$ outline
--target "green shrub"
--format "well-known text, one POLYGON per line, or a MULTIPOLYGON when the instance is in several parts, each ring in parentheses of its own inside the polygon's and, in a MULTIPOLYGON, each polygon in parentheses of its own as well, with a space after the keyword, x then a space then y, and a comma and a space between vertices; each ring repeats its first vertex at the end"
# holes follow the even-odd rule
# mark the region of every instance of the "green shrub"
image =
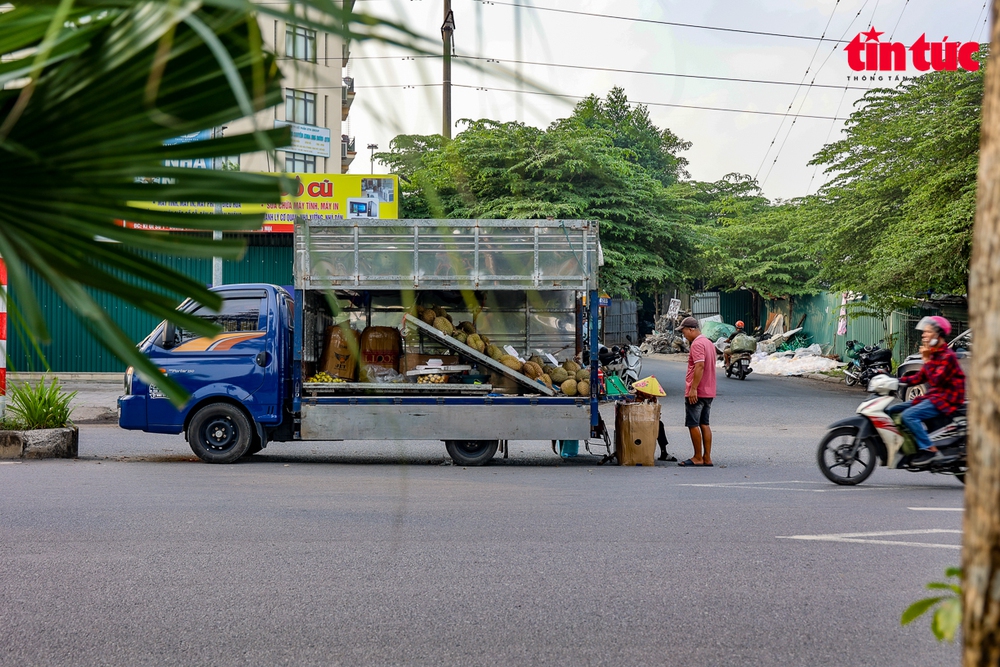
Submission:
POLYGON ((33 387, 30 383, 10 386, 8 393, 8 403, 4 423, 14 425, 18 428, 28 430, 65 427, 69 423, 72 410, 69 404, 77 392, 64 392, 57 379, 54 377, 50 385, 46 385, 44 379, 39 380, 38 385, 33 387))

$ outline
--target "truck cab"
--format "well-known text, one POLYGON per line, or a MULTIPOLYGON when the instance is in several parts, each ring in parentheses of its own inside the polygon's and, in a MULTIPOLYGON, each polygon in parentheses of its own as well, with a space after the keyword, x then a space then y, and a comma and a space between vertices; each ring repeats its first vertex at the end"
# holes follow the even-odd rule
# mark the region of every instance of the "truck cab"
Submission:
POLYGON ((261 450, 273 434, 284 426, 290 429, 291 417, 287 410, 291 398, 290 364, 294 305, 291 295, 281 287, 264 284, 244 284, 219 287, 213 290, 222 297, 222 306, 216 311, 189 300, 180 305, 178 310, 207 319, 221 326, 222 332, 208 339, 163 321, 140 345, 140 350, 190 394, 191 399, 179 410, 154 385, 147 385, 130 368, 125 375, 125 395, 119 400, 120 424, 123 428, 170 434, 184 433, 195 452, 205 460, 224 460, 238 451, 241 455, 261 450))

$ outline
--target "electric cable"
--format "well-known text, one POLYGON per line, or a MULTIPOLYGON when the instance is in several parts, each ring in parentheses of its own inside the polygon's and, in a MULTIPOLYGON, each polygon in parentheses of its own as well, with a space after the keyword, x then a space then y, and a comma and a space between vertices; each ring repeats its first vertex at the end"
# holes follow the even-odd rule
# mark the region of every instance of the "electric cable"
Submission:
POLYGON ((819 37, 766 31, 761 31, 695 24, 623 16, 539 6, 498 0, 473 0, 484 5, 499 5, 524 8, 539 11, 547 11, 551 12, 641 23, 671 26, 725 32, 785 38, 791 39, 825 41, 830 42, 836 40, 826 39, 824 34, 819 37))

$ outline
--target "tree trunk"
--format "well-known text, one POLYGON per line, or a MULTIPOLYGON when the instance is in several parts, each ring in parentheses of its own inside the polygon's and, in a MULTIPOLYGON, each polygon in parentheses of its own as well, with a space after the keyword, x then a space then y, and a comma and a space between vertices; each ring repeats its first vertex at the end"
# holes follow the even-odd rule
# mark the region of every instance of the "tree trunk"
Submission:
MULTIPOLYGON (((970 305, 971 327, 975 332, 975 361, 969 375, 970 408, 969 415, 969 468, 966 480, 963 544, 964 596, 963 634, 964 638, 963 663, 965 667, 994 666, 1000 664, 1000 359, 1000 69, 990 56, 985 79, 977 190, 977 205, 970 273, 970 305)), ((1000 33, 997 19, 1000 14, 1000 0, 992 0, 991 55, 1000 49, 1000 33)))

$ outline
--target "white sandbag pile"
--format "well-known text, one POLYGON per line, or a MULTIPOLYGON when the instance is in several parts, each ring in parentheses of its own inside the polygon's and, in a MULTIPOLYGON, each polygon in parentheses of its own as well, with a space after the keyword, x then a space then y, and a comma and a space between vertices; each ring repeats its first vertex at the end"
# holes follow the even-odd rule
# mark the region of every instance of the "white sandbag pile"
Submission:
POLYGON ((793 351, 779 352, 771 354, 765 354, 759 351, 752 356, 751 367, 754 372, 763 375, 788 376, 802 375, 819 372, 829 371, 847 365, 820 355, 823 353, 818 343, 813 345, 793 351))

